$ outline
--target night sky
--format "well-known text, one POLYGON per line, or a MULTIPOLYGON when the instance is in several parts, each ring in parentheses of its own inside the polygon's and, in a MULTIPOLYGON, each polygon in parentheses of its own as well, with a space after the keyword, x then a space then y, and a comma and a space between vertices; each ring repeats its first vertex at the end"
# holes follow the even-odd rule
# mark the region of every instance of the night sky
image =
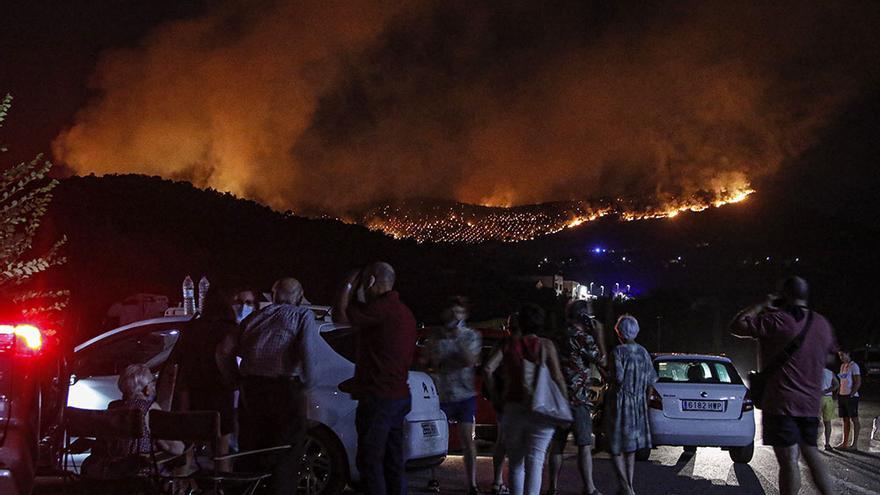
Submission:
MULTIPOLYGON (((13 2, 0 17, 0 91, 13 93, 16 103, 1 136, 10 149, 4 164, 46 152, 60 165, 61 173, 138 172, 191 181, 306 214, 339 214, 380 201, 424 197, 500 206, 621 195, 650 197, 659 202, 701 191, 712 192, 779 182, 781 176, 803 177, 798 160, 828 133, 840 132, 853 108, 874 102, 878 79, 880 7, 876 2, 778 2, 774 3, 688 2, 410 2, 342 2, 77 1, 71 2, 13 2)), ((876 160, 840 167, 854 184, 859 174, 875 174, 876 160)))

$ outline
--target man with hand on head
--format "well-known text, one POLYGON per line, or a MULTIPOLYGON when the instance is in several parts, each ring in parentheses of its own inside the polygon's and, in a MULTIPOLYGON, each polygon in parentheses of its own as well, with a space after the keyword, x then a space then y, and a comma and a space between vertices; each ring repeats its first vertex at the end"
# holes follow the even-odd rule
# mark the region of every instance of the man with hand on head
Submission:
MULTIPOLYGON (((348 276, 340 293, 334 312, 334 318, 341 322, 349 321, 361 331, 351 394, 358 402, 356 421, 358 440, 356 463, 367 495, 398 495, 407 493, 407 483, 404 470, 403 445, 403 422, 412 405, 407 379, 413 361, 417 336, 415 318, 407 306, 401 302, 398 292, 394 291, 395 271, 388 263, 378 262, 348 276)), ((344 391, 349 391, 345 384, 340 384, 344 391)))

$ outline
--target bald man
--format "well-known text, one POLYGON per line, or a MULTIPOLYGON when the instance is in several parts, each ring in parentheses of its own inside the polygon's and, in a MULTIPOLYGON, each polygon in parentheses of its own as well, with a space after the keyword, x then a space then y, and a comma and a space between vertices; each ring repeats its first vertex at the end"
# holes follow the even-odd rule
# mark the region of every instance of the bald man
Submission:
POLYGON ((298 460, 302 458, 306 427, 306 389, 314 376, 313 349, 319 333, 313 312, 302 305, 303 288, 295 278, 282 278, 273 285, 273 304, 245 319, 236 351, 242 359, 240 367, 241 383, 240 445, 243 450, 253 450, 289 444, 294 448, 261 460, 259 469, 271 470, 274 475, 269 479, 272 494, 294 494, 298 485, 298 460))
POLYGON ((409 369, 413 361, 417 336, 415 319, 411 311, 400 300, 399 294, 393 290, 396 278, 394 269, 388 263, 378 262, 348 276, 340 293, 334 314, 336 321, 349 321, 360 330, 359 344, 352 395, 359 401, 356 414, 356 425, 358 436, 356 463, 367 495, 399 495, 407 492, 403 453, 403 422, 411 407, 411 400, 407 381, 409 369))
POLYGON ((764 444, 773 447, 779 466, 779 490, 782 495, 797 495, 801 482, 798 460, 802 455, 808 466, 816 487, 825 495, 832 493, 831 479, 817 447, 819 412, 821 405, 823 372, 829 355, 838 350, 833 329, 825 317, 807 307, 809 288, 807 282, 799 277, 790 277, 781 284, 779 295, 772 295, 763 302, 745 309, 738 314, 731 323, 731 332, 738 337, 758 339, 760 346, 762 372, 768 375, 764 398, 762 422, 764 444))

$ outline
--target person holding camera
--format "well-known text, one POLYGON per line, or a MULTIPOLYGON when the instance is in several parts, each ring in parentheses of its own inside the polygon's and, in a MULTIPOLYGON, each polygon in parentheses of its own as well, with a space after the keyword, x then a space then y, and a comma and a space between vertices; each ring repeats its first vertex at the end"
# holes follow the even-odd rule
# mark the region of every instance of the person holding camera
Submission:
POLYGON ((731 333, 738 337, 758 339, 761 361, 765 370, 769 369, 763 394, 763 444, 773 446, 779 465, 779 487, 781 495, 796 495, 800 487, 800 473, 798 461, 801 454, 808 465, 816 487, 825 495, 832 493, 831 480, 817 448, 819 419, 817 413, 821 406, 823 375, 828 356, 836 351, 837 347, 833 329, 825 317, 807 307, 809 288, 807 282, 799 277, 790 277, 783 282, 780 296, 771 296, 764 302, 742 310, 730 324, 731 333))
POLYGON ((597 342, 602 331, 602 325, 593 317, 589 302, 584 300, 575 300, 568 303, 566 311, 567 328, 557 344, 562 370, 567 382, 570 402, 574 420, 569 427, 557 429, 551 444, 549 463, 549 485, 548 495, 555 495, 563 461, 563 454, 569 433, 573 433, 578 452, 578 467, 586 495, 599 494, 593 481, 593 465, 591 452, 593 427, 592 422, 592 405, 589 394, 594 378, 593 367, 600 369, 605 366, 605 353, 597 342))

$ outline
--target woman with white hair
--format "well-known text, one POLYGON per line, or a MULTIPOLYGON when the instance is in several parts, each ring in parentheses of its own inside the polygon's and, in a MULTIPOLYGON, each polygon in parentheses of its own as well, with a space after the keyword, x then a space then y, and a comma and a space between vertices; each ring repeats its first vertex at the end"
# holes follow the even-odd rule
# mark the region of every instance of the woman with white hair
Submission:
MULTIPOLYGON (((131 409, 140 411, 145 417, 144 427, 139 438, 133 439, 104 438, 99 441, 92 453, 83 463, 82 470, 89 478, 110 479, 132 475, 149 468, 148 456, 152 453, 150 431, 146 420, 148 411, 160 407, 155 403, 156 391, 156 379, 150 368, 142 364, 133 364, 127 366, 118 378, 117 385, 122 394, 122 399, 110 402, 108 410, 131 409)), ((180 456, 184 450, 184 443, 177 441, 156 440, 156 446, 159 450, 180 456)))
POLYGON ((637 450, 651 447, 651 438, 647 407, 647 393, 658 379, 651 357, 645 348, 634 342, 639 330, 638 321, 631 315, 622 315, 618 320, 615 328, 620 344, 613 349, 610 363, 613 367, 610 374, 612 386, 606 399, 608 406, 608 441, 622 493, 634 494, 633 488, 635 456, 637 450))

